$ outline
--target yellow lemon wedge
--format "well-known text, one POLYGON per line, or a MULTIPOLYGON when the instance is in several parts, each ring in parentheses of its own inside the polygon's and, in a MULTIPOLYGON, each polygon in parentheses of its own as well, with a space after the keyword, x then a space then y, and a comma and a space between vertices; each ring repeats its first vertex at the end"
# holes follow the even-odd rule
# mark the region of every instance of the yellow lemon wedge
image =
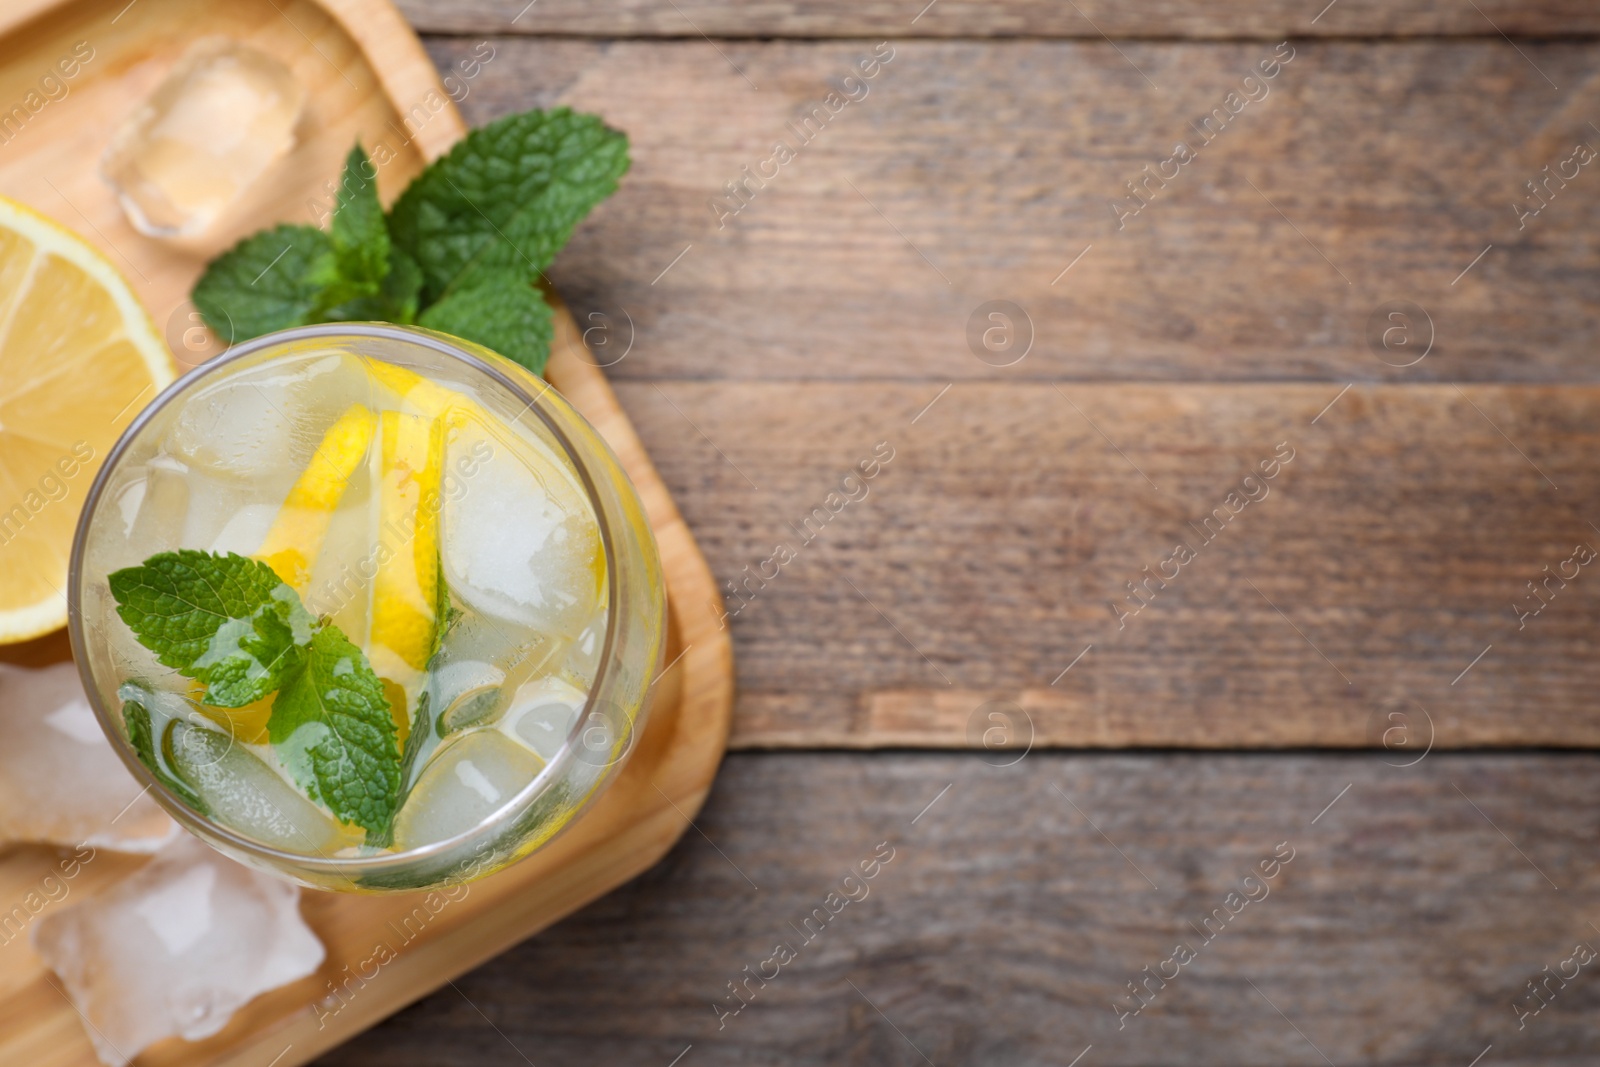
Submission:
POLYGON ((335 511, 355 471, 369 452, 379 418, 365 405, 353 404, 328 428, 312 459, 291 490, 256 556, 271 567, 281 579, 305 597, 314 563, 327 534, 335 511))
POLYGON ((127 424, 176 376, 171 356, 128 284, 105 257, 73 233, 17 202, 0 197, 0 560, 0 644, 22 641, 56 630, 67 622, 66 583, 68 560, 77 519, 96 471, 127 424))
POLYGON ((476 404, 462 393, 435 383, 408 369, 377 358, 366 357, 365 362, 372 379, 395 394, 405 405, 420 414, 430 417, 439 417, 464 408, 477 408, 476 404))
POLYGON ((371 636, 371 653, 377 672, 411 690, 426 667, 437 645, 440 604, 439 514, 444 427, 440 419, 387 410, 380 415, 379 550, 373 588, 371 636))

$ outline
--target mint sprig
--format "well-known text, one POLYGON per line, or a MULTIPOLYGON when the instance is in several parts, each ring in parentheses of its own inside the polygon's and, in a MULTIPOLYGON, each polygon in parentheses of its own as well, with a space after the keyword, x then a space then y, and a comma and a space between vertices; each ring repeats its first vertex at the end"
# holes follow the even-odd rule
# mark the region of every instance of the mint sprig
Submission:
POLYGON ((312 226, 281 225, 249 236, 213 261, 192 289, 191 298, 213 331, 228 344, 273 331, 319 321, 318 304, 325 285, 317 280, 322 262, 332 253, 328 234, 312 226))
POLYGON ((400 791, 400 742, 382 685, 363 652, 331 623, 316 632, 307 651, 306 668, 288 682, 273 703, 266 731, 288 771, 309 796, 345 820, 376 834, 389 825, 400 791))
MULTIPOLYGON (((233 554, 222 555, 186 549, 154 555, 142 565, 113 572, 108 578, 120 617, 160 662, 205 685, 202 702, 222 707, 240 707, 276 693, 267 724, 268 735, 288 771, 310 797, 342 821, 360 826, 376 836, 386 832, 398 802, 401 758, 394 719, 382 683, 363 653, 332 622, 311 617, 295 591, 264 563, 233 554)), ((161 774, 147 708, 125 701, 124 714, 131 742, 146 764, 161 774)))
POLYGON ((629 165, 626 136, 605 126, 598 117, 561 108, 515 114, 474 130, 415 179, 395 203, 389 219, 392 238, 421 264, 426 280, 424 295, 429 303, 477 279, 482 270, 500 268, 522 272, 529 281, 550 264, 589 210, 614 191, 629 165))
POLYGON ((232 554, 222 556, 186 549, 151 556, 142 566, 115 571, 108 579, 120 616, 161 663, 205 684, 204 702, 220 707, 238 708, 261 699, 282 687, 285 679, 298 671, 315 621, 303 607, 297 594, 263 563, 232 554))
POLYGON ((346 159, 329 233, 310 226, 282 226, 246 238, 213 261, 193 288, 192 299, 214 331, 231 342, 279 329, 318 322, 377 320, 428 326, 481 344, 541 374, 553 335, 553 316, 535 283, 592 208, 613 192, 629 166, 627 137, 594 117, 559 108, 513 114, 476 130, 417 176, 384 217, 376 195, 376 169, 358 144, 346 159))

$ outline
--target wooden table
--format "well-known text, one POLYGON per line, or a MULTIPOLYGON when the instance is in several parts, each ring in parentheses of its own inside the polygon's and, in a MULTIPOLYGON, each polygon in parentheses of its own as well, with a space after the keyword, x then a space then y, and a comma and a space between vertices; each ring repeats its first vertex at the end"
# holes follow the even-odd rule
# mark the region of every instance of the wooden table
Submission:
POLYGON ((599 112, 632 137, 634 166, 623 190, 582 228, 551 274, 608 361, 621 397, 729 594, 741 690, 731 754, 707 808, 668 861, 629 886, 322 1059, 333 1065, 710 1064, 1591 1064, 1600 984, 1574 946, 1600 946, 1600 691, 1597 479, 1600 222, 1600 9, 1582 0, 1360 0, 811 2, 411 0, 403 5, 442 69, 493 53, 463 88, 469 121, 556 103, 599 112))

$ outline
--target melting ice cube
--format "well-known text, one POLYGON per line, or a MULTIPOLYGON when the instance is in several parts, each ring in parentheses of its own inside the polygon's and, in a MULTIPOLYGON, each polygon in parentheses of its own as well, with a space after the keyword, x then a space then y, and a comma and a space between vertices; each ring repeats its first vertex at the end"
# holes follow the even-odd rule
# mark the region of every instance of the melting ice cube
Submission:
POLYGON ((153 93, 119 128, 102 161, 102 173, 116 190, 129 221, 142 233, 155 236, 191 236, 201 233, 294 144, 294 128, 306 101, 306 92, 283 63, 262 52, 226 38, 212 37, 197 42, 153 93))
POLYGON ((437 692, 440 711, 438 731, 441 735, 492 721, 502 709, 502 687, 505 681, 505 673, 489 663, 467 660, 456 660, 437 665, 430 683, 430 692, 437 692))
POLYGON ((495 730, 479 730, 460 735, 441 746, 419 778, 396 816, 394 827, 394 847, 403 850, 442 840, 473 828, 512 799, 537 776, 544 763, 533 753, 495 730))
POLYGON ((447 451, 447 470, 475 469, 476 473, 446 498, 443 509, 443 561, 452 594, 477 611, 554 635, 573 637, 594 617, 604 571, 599 532, 592 508, 565 466, 542 445, 470 423, 453 438, 447 451))
POLYGON ((198 792, 217 821, 264 844, 291 851, 329 856, 354 842, 349 834, 332 818, 298 792, 239 741, 219 731, 181 721, 173 723, 169 757, 180 778, 198 792))
POLYGON ((34 671, 0 663, 0 767, 0 842, 42 842, 76 846, 84 843, 113 850, 150 853, 172 839, 179 829, 126 769, 103 733, 84 692, 76 666, 69 662, 34 671))
POLYGON ((285 494, 315 453, 327 429, 350 404, 368 402, 372 387, 364 369, 355 358, 324 351, 307 351, 287 363, 277 361, 199 388, 184 404, 174 418, 165 443, 170 452, 190 468, 208 473, 222 480, 232 479, 254 485, 256 495, 285 494))
POLYGON ((131 877, 92 898, 46 915, 33 929, 33 945, 46 964, 60 976, 73 1003, 89 1025, 85 1028, 101 1060, 111 1067, 122 1067, 149 1045, 172 1035, 195 1041, 219 1032, 237 1009, 261 993, 313 973, 325 957, 323 945, 299 916, 299 888, 244 867, 184 834, 131 877))
POLYGON ((508 711, 500 722, 499 728, 534 751, 545 761, 553 759, 568 737, 587 698, 587 694, 557 677, 546 677, 529 682, 519 688, 508 711))
MULTIPOLYGON (((189 510, 189 486, 186 480, 187 466, 170 456, 158 455, 145 464, 143 481, 129 483, 125 497, 119 496, 119 505, 131 513, 127 541, 134 545, 147 546, 150 552, 172 550, 180 547, 189 510)), ((128 565, 140 562, 130 555, 128 565)))

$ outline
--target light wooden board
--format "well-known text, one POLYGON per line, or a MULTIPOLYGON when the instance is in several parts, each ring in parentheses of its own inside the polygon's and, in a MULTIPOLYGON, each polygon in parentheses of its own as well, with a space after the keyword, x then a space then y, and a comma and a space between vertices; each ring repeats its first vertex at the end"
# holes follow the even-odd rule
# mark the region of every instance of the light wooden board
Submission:
MULTIPOLYGON (((139 1059, 141 1065, 298 1065, 647 868, 669 848, 703 800, 723 752, 733 696, 729 638, 716 619, 717 594, 702 556, 605 380, 564 310, 548 376, 605 435, 638 487, 661 546, 671 612, 667 671, 657 685, 656 708, 626 769, 590 812, 546 849, 507 871, 471 886, 466 896, 428 915, 420 936, 399 934, 401 920, 425 901, 421 893, 379 898, 307 893, 303 911, 330 951, 319 974, 257 999, 218 1036, 200 1044, 168 1042, 139 1059), (351 967, 369 959, 381 942, 398 955, 336 1015, 319 1017, 312 1004, 351 967)), ((123 268, 160 325, 170 324, 186 363, 212 354, 205 343, 182 349, 189 311, 184 295, 210 247, 180 254, 133 234, 96 173, 95 162, 112 126, 195 38, 212 32, 243 38, 285 59, 311 89, 311 111, 300 146, 232 225, 238 233, 276 219, 310 221, 307 205, 358 135, 368 145, 385 136, 400 157, 379 174, 386 197, 463 132, 431 65, 397 13, 379 0, 329 0, 325 6, 280 0, 222 6, 190 0, 142 0, 136 5, 89 2, 56 8, 41 22, 1 21, 6 59, 0 69, 0 100, 17 96, 77 40, 92 41, 95 55, 64 98, 41 110, 0 153, 0 191, 36 206, 101 245, 123 268), (420 103, 428 112, 414 130, 397 132, 398 117, 420 103)), ((73 1010, 20 937, 0 947, 0 1062, 56 1067, 85 1067, 96 1062, 73 1010)), ((20 848, 0 859, 0 899, 19 897, 51 868, 50 850, 20 848)), ((129 870, 130 860, 98 857, 74 886, 71 900, 129 870)), ((6 651, 8 660, 37 663, 62 655, 64 641, 58 636, 6 651)))
POLYGON ((1132 4, 1111 0, 932 0, 765 0, 759 3, 719 3, 714 0, 685 0, 667 5, 648 0, 538 0, 400 0, 401 8, 420 31, 463 35, 505 33, 626 37, 895 37, 1028 37, 1208 38, 1396 35, 1496 36, 1496 27, 1512 35, 1594 34, 1600 27, 1600 14, 1586 0, 1483 0, 1475 5, 1444 0, 1244 0, 1203 3, 1163 0, 1132 4))

